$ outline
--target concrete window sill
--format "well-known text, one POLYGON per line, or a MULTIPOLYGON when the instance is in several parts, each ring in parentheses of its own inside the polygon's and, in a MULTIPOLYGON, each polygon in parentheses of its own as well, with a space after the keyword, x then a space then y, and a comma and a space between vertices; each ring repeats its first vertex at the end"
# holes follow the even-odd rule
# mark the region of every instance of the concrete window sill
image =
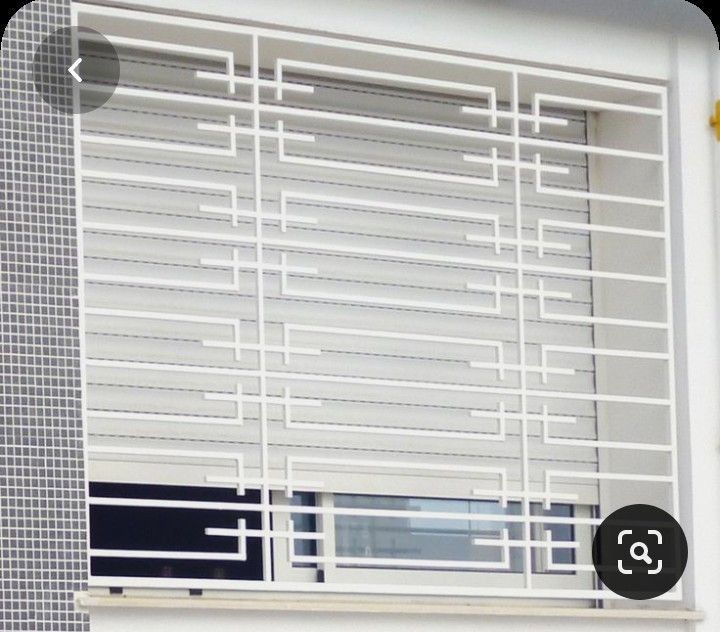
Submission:
POLYGON ((362 613, 493 616, 506 617, 542 617, 547 618, 664 620, 697 621, 703 618, 703 612, 683 609, 625 609, 621 608, 603 609, 529 605, 494 605, 474 603, 466 600, 435 598, 394 597, 390 599, 369 598, 364 596, 302 596, 294 594, 277 593, 242 595, 221 598, 207 595, 139 596, 126 594, 112 595, 91 594, 83 592, 76 594, 76 604, 81 609, 109 607, 116 608, 170 608, 261 611, 334 612, 362 613))

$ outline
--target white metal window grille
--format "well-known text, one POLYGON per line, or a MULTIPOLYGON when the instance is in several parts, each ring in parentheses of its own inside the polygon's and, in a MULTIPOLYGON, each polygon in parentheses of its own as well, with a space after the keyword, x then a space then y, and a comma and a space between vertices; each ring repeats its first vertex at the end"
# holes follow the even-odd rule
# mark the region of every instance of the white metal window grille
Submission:
MULTIPOLYGON (((263 580, 247 581, 90 577, 93 585, 136 585, 594 599, 615 597, 595 583, 589 548, 594 526, 611 510, 631 502, 652 502, 677 515, 677 498, 667 183, 666 92, 659 86, 364 42, 114 9, 76 4, 76 20, 105 34, 121 54, 121 83, 106 106, 83 116, 77 131, 81 151, 86 405, 91 481, 235 487, 239 495, 257 488, 261 502, 240 507, 261 513, 260 529, 239 526, 209 535, 235 539, 240 558, 251 540, 263 546, 263 580), (356 558, 335 545, 334 521, 350 517, 444 521, 448 530, 460 521, 497 527, 473 541, 478 556, 465 560, 356 558), (340 495, 472 501, 488 510, 368 507, 336 502, 340 495), (314 515, 317 530, 299 534, 291 516, 314 515), (573 525, 573 541, 555 541, 551 524, 573 525), (295 541, 315 541, 314 553, 296 558, 295 541), (299 491, 316 493, 315 505, 292 503, 299 491), (300 562, 322 569, 322 581, 307 578, 300 562), (573 551, 572 563, 553 563, 555 550, 573 551), (569 504, 573 513, 542 513, 569 504)), ((170 506, 173 501, 93 497, 91 505, 170 506)), ((93 58, 87 57, 82 99, 108 89, 92 81, 93 58)))

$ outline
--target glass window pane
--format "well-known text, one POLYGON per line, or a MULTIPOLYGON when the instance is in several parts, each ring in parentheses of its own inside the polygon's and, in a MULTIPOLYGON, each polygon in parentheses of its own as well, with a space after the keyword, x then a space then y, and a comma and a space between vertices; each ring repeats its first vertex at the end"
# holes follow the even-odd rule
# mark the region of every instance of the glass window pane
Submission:
MULTIPOLYGON (((545 540, 545 531, 551 531, 552 542, 573 542, 575 538, 575 530, 573 524, 539 523, 536 527, 535 539, 545 540)), ((574 514, 574 506, 569 504, 552 504, 550 509, 544 509, 542 503, 531 503, 531 515, 539 516, 572 518, 574 514)), ((575 550, 570 548, 554 548, 552 552, 552 564, 575 564, 575 550)), ((533 572, 541 572, 537 559, 538 556, 533 556, 533 572)), ((571 571, 558 571, 543 571, 560 574, 573 572, 571 571)), ((543 563, 541 567, 546 567, 548 563, 543 563)), ((546 555, 544 551, 539 550, 542 555, 546 555)))
MULTIPOLYGON (((297 533, 316 533, 316 515, 307 513, 293 513, 291 517, 293 524, 293 530, 297 533)), ((298 556, 317 556, 317 540, 296 539, 294 542, 294 554, 298 556)), ((309 492, 295 492, 290 500, 290 505, 297 506, 316 506, 316 497, 315 493, 309 492)), ((293 567, 314 568, 318 565, 312 562, 294 562, 293 567)))
MULTIPOLYGON (((92 574, 98 576, 164 577, 210 579, 262 580, 262 544, 258 537, 249 537, 246 541, 246 560, 180 559, 164 556, 164 552, 216 553, 221 555, 238 553, 238 539, 233 537, 207 535, 206 528, 237 529, 239 519, 245 520, 247 529, 258 529, 262 526, 260 511, 148 506, 137 507, 119 505, 90 505, 90 539, 92 548, 98 550, 124 550, 157 551, 157 557, 122 557, 93 555, 91 559, 92 574)), ((169 500, 260 504, 260 490, 248 489, 242 497, 233 488, 222 488, 91 482, 89 491, 93 496, 118 499, 169 500)))
MULTIPOLYGON (((499 546, 474 544, 474 539, 501 540, 503 529, 507 529, 509 539, 522 539, 522 524, 478 519, 455 519, 428 517, 347 516, 339 514, 335 518, 336 555, 340 557, 368 557, 368 567, 372 567, 372 558, 442 561, 461 561, 492 562, 501 568, 504 558, 503 548, 499 546)), ((427 512, 486 515, 520 515, 520 503, 509 503, 507 509, 495 501, 348 495, 335 495, 335 508, 359 508, 385 510, 423 511, 427 512)), ((509 566, 504 572, 522 572, 522 549, 511 546, 509 566)), ((466 569, 461 570, 487 572, 493 569, 466 569)), ((448 569, 456 570, 449 564, 448 569)))

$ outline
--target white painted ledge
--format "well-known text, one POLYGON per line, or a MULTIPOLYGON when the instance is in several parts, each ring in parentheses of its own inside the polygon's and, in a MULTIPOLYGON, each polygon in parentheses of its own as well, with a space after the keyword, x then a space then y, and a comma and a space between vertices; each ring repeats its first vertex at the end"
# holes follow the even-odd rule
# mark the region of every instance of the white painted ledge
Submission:
POLYGON ((536 606, 488 605, 442 598, 422 599, 399 596, 388 599, 360 597, 303 596, 295 594, 274 593, 261 596, 239 594, 231 598, 220 598, 202 595, 198 596, 172 596, 93 595, 82 592, 75 595, 77 607, 84 610, 92 608, 149 608, 194 609, 291 612, 330 612, 386 614, 466 615, 479 616, 564 618, 585 619, 661 620, 698 621, 703 619, 703 613, 695 610, 673 609, 606 609, 536 606))

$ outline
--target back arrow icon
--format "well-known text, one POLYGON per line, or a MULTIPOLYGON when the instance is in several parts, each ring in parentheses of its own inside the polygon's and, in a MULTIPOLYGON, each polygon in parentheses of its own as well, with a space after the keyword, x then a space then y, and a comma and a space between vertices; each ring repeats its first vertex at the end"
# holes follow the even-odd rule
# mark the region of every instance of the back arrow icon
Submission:
POLYGON ((81 82, 83 81, 79 74, 75 71, 81 62, 83 58, 78 58, 68 69, 68 71, 77 82, 81 82))

